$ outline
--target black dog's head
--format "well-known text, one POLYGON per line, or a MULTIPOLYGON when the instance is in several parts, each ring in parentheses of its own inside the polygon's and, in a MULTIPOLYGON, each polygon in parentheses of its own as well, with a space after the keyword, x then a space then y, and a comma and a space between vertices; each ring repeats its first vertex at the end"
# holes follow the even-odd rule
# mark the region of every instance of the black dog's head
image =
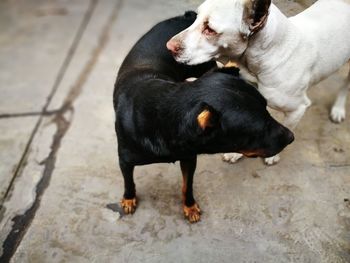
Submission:
POLYGON ((266 101, 263 97, 256 89, 237 77, 223 73, 215 72, 205 76, 192 85, 199 90, 198 101, 192 112, 192 130, 196 130, 196 141, 198 139, 200 151, 208 153, 223 152, 238 152, 250 157, 269 157, 278 153, 294 140, 293 133, 288 129, 276 121, 269 113, 266 108, 266 101))

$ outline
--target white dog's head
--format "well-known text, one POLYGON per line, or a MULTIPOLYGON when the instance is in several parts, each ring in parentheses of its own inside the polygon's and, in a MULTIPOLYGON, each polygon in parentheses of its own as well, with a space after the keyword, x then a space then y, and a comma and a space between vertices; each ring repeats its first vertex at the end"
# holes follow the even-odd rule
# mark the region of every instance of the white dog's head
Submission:
POLYGON ((178 62, 192 65, 202 63, 213 59, 222 60, 227 57, 233 59, 238 58, 247 49, 249 36, 260 30, 264 25, 267 18, 271 0, 206 0, 198 9, 198 15, 196 20, 190 27, 173 37, 167 44, 167 48, 171 51, 178 62))

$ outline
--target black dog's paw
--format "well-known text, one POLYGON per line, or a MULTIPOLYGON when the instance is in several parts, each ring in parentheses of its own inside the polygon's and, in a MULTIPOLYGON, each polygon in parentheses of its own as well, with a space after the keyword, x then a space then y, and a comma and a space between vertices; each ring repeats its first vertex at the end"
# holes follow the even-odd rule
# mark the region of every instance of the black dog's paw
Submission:
POLYGON ((187 218, 190 223, 195 223, 199 221, 200 221, 200 217, 201 211, 197 203, 196 202, 193 206, 189 207, 188 207, 185 205, 183 205, 183 207, 184 217, 187 218))
POLYGON ((123 198, 120 202, 121 207, 122 207, 125 214, 131 214, 135 212, 137 205, 137 201, 136 197, 132 199, 127 199, 123 198))

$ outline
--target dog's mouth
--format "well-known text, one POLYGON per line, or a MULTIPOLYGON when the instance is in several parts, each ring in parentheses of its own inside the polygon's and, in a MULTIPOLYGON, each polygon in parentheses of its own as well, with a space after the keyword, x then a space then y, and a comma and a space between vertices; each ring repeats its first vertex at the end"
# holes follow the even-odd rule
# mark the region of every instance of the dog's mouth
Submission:
POLYGON ((175 59, 176 62, 181 64, 188 65, 192 65, 191 62, 192 61, 188 58, 184 56, 183 55, 182 53, 178 53, 176 54, 172 54, 174 59, 175 59))

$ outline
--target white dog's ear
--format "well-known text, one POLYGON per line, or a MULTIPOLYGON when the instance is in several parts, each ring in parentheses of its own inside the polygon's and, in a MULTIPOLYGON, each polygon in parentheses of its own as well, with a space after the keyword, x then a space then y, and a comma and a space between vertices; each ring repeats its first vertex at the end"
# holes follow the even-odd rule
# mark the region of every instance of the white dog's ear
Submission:
POLYGON ((263 28, 267 20, 267 19, 269 12, 269 8, 271 4, 271 0, 252 0, 250 1, 246 1, 245 7, 244 10, 243 18, 245 22, 249 27, 250 33, 251 35, 257 32, 263 28))

